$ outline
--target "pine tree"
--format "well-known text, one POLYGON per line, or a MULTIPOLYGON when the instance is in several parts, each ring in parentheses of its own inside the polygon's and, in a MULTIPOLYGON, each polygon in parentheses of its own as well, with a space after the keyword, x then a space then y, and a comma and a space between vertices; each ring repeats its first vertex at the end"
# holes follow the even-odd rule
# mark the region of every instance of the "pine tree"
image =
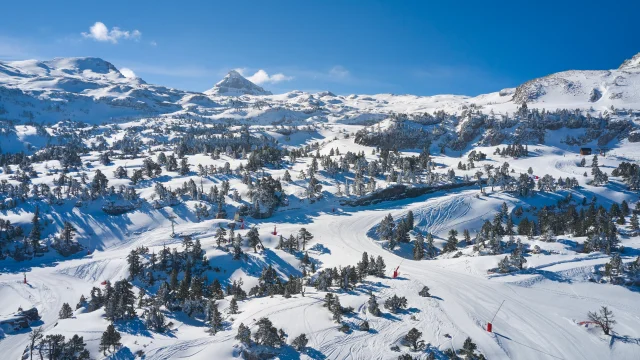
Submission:
POLYGON ((372 293, 371 292, 367 305, 367 311, 371 314, 375 316, 380 316, 381 314, 378 303, 374 294, 372 293))
POLYGON ((306 245, 309 241, 313 239, 313 235, 309 232, 304 227, 299 230, 299 237, 302 241, 302 245, 303 245, 302 249, 303 251, 306 249, 306 245))
POLYGON ((409 230, 412 230, 414 227, 414 215, 413 211, 409 210, 407 214, 406 219, 407 225, 409 230))
POLYGON ((506 256, 499 262, 498 267, 499 271, 502 273, 506 273, 510 271, 510 264, 509 260, 507 256, 506 256))
POLYGON ((178 299, 183 301, 189 299, 189 294, 190 284, 186 276, 180 282, 176 296, 177 298, 178 299))
POLYGON ((59 312, 59 318, 61 319, 65 319, 69 318, 73 316, 73 311, 69 304, 67 303, 63 303, 61 310, 59 312))
POLYGON ((398 297, 398 296, 394 294, 393 296, 385 300, 384 305, 384 307, 390 311, 395 314, 396 313, 401 309, 405 309, 407 306, 407 299, 404 297, 398 297))
POLYGON ((386 240, 390 239, 393 235, 393 230, 395 226, 395 224, 391 215, 392 214, 388 214, 387 216, 383 218, 377 229, 377 233, 380 238, 384 240, 386 240))
POLYGON ((88 351, 85 347, 86 345, 84 341, 83 337, 74 334, 72 338, 65 344, 62 357, 63 359, 86 360, 90 360, 90 355, 88 351))
POLYGON ((308 339, 304 333, 295 338, 292 342, 291 344, 294 349, 300 352, 304 351, 308 343, 308 339))
POLYGON ((432 258, 436 256, 436 249, 434 244, 433 235, 430 233, 428 233, 425 241, 426 249, 426 254, 428 258, 432 258))
POLYGON ((128 256, 127 255, 127 260, 129 267, 129 271, 131 280, 133 280, 141 273, 143 269, 138 252, 136 250, 132 250, 128 256))
POLYGON ((463 237, 466 245, 467 245, 471 244, 471 240, 470 233, 468 229, 464 229, 463 233, 463 237))
POLYGON ((171 272, 170 275, 169 284, 169 288, 172 290, 177 290, 178 288, 179 283, 178 282, 178 271, 177 267, 174 267, 171 272))
POLYGON ((132 285, 125 279, 115 282, 112 292, 106 297, 105 317, 113 321, 123 319, 129 319, 135 317, 135 311, 134 307, 135 303, 135 296, 132 290, 132 285))
POLYGON ((412 328, 407 334, 404 338, 405 341, 412 349, 414 351, 422 350, 425 346, 424 341, 419 339, 422 337, 422 333, 418 330, 416 328, 412 328))
POLYGON ((256 343, 269 347, 278 347, 282 345, 284 340, 279 336, 278 331, 272 324, 272 323, 269 319, 265 317, 257 321, 256 324, 258 328, 254 334, 254 338, 256 343))
POLYGON ((229 314, 237 314, 238 312, 238 306, 235 297, 233 297, 230 302, 229 307, 229 314))
POLYGON ((31 223, 32 225, 31 231, 29 237, 31 244, 34 253, 38 253, 40 249, 41 227, 39 213, 39 207, 36 205, 31 223))
POLYGON ((242 323, 241 323, 239 327, 238 326, 238 331, 236 336, 235 339, 248 346, 251 344, 251 332, 249 328, 242 323))
POLYGON ((70 245, 70 244, 73 239, 76 230, 74 226, 70 223, 68 221, 64 221, 63 226, 62 235, 62 239, 65 243, 66 245, 70 245))
POLYGON ((341 323, 342 319, 342 307, 340 303, 339 298, 335 295, 332 307, 330 309, 332 313, 332 317, 335 322, 340 323, 341 323))
POLYGON ((146 326, 154 331, 159 332, 164 331, 166 325, 165 320, 164 314, 160 310, 159 306, 154 304, 145 312, 144 321, 146 326))
POLYGON ((110 324, 102 335, 100 343, 100 349, 106 356, 106 352, 111 346, 115 351, 115 348, 121 345, 120 341, 121 337, 120 333, 116 330, 113 324, 110 324))
POLYGON ((184 176, 188 174, 190 170, 190 166, 186 158, 182 158, 180 164, 179 174, 182 176, 184 176))
POLYGON ((215 233, 216 243, 219 248, 221 245, 222 242, 223 244, 226 240, 227 231, 221 226, 219 226, 215 233))
POLYGON ((421 260, 424 256, 424 239, 422 235, 418 231, 415 238, 413 252, 413 256, 414 260, 421 260))
POLYGON ((464 342, 462 352, 468 359, 473 359, 475 356, 475 350, 477 349, 477 345, 474 343, 470 337, 467 337, 465 341, 464 342))
POLYGON ((375 263, 375 275, 382 278, 385 278, 386 266, 382 257, 380 256, 378 256, 375 263))
POLYGON ((636 213, 634 213, 631 218, 630 223, 631 228, 636 234, 640 229, 640 223, 638 219, 638 217, 636 213))
POLYGON ((222 290, 222 286, 217 278, 212 281, 209 287, 209 294, 210 292, 212 298, 214 299, 218 299, 219 300, 224 298, 224 294, 222 290))
POLYGON ((524 266, 524 265, 527 261, 524 256, 523 252, 523 246, 520 240, 519 241, 518 239, 516 248, 514 250, 511 255, 511 263, 513 263, 518 269, 522 270, 524 266))
POLYGON ((457 230, 453 229, 452 228, 449 232, 449 236, 445 245, 442 250, 444 252, 452 252, 457 250, 458 241, 456 237, 458 234, 457 230))
POLYGON ((223 330, 223 325, 221 313, 219 312, 218 307, 215 301, 211 301, 209 305, 209 333, 213 335, 217 334, 217 332, 223 330))
POLYGON ((257 254, 257 248, 260 243, 260 240, 258 232, 256 228, 254 227, 247 233, 247 237, 249 244, 249 246, 253 247, 255 253, 256 252, 257 254))

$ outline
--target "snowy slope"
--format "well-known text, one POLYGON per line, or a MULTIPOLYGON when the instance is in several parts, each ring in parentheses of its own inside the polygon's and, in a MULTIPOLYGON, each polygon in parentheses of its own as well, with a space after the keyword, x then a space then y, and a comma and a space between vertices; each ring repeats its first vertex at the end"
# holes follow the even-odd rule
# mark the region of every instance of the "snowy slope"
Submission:
MULTIPOLYGON (((593 199, 607 208, 626 200, 633 209, 639 194, 610 172, 623 161, 640 162, 640 143, 615 138, 611 151, 598 160, 612 180, 603 186, 592 186, 588 166, 582 168, 578 148, 561 142, 568 135, 579 136, 584 128, 549 130, 544 143, 529 143, 530 156, 517 158, 495 154, 496 146, 480 146, 473 140, 465 151, 438 153, 438 143, 431 148, 431 164, 441 183, 451 168, 459 180, 507 163, 514 175, 532 170, 531 176, 576 177, 580 187, 523 197, 488 186, 482 196, 476 184, 415 197, 360 206, 340 205, 358 197, 337 192, 354 179, 353 173, 329 173, 322 163, 315 177, 322 186, 322 199, 308 201, 306 172, 316 153, 337 160, 349 151, 371 162, 381 160, 376 147, 354 143, 354 134, 363 129, 386 129, 394 125, 393 115, 443 111, 458 114, 474 109, 486 114, 514 113, 525 97, 529 108, 581 109, 591 115, 615 108, 624 115, 613 114, 637 126, 640 107, 640 54, 613 71, 564 71, 516 87, 474 97, 455 95, 421 96, 384 94, 342 96, 327 92, 312 94, 299 91, 273 95, 233 72, 205 94, 168 89, 123 76, 112 64, 94 57, 0 63, 0 119, 19 120, 18 125, 2 122, 2 153, 35 153, 51 144, 81 143, 89 149, 80 153, 80 165, 65 170, 59 160, 37 160, 28 181, 16 177, 23 164, 13 164, 1 170, 0 182, 18 187, 23 183, 61 189, 61 202, 42 194, 1 210, 0 217, 28 230, 37 204, 44 224, 41 237, 46 243, 70 221, 76 229, 75 237, 86 249, 65 259, 54 251, 23 261, 0 259, 0 316, 14 313, 18 307, 38 307, 46 334, 82 335, 93 358, 132 359, 142 354, 144 359, 239 359, 243 348, 235 338, 240 322, 256 330, 256 321, 265 316, 286 333, 286 344, 303 332, 309 340, 307 351, 300 353, 287 345, 277 353, 279 359, 395 359, 402 353, 424 360, 430 352, 444 360, 446 349, 459 349, 470 336, 487 359, 638 359, 640 354, 640 293, 636 287, 594 281, 594 273, 611 259, 605 252, 581 253, 586 237, 559 236, 555 242, 544 242, 539 237, 515 236, 530 249, 538 245, 540 252, 526 254, 526 269, 504 274, 491 272, 505 255, 481 254, 468 244, 459 245, 460 254, 443 254, 434 259, 412 260, 411 244, 402 244, 392 251, 376 236, 376 228, 387 213, 398 221, 410 211, 416 216, 412 240, 417 232, 433 234, 436 247, 442 249, 450 230, 470 230, 472 239, 505 203, 510 214, 520 207, 525 219, 544 206, 554 207, 567 196, 586 201, 593 199), (204 273, 225 285, 242 278, 246 292, 256 284, 263 268, 271 265, 282 278, 302 275, 301 252, 292 254, 278 248, 279 235, 296 235, 302 226, 315 236, 305 250, 320 270, 356 264, 364 253, 385 259, 386 277, 368 276, 351 290, 331 289, 354 312, 343 317, 349 331, 341 332, 323 303, 326 293, 307 285, 305 295, 251 297, 239 302, 239 314, 228 314, 231 295, 217 301, 225 327, 213 337, 202 319, 161 308, 171 325, 167 332, 151 332, 140 319, 116 322, 123 347, 107 356, 99 350, 100 336, 109 324, 103 308, 88 313, 81 307, 71 318, 60 320, 57 315, 63 303, 75 304, 105 280, 115 281, 129 277, 127 257, 132 250, 145 247, 157 255, 164 247, 182 249, 180 236, 189 235, 201 241, 206 260, 215 268, 204 273), (213 217, 214 205, 184 195, 176 206, 154 206, 158 184, 170 189, 185 188, 190 181, 205 189, 229 180, 229 193, 224 197, 229 215, 242 204, 250 204, 255 180, 264 174, 281 179, 288 170, 293 180, 281 182, 288 201, 265 220, 246 216, 243 228, 236 231, 246 238, 249 228, 256 227, 265 248, 256 252, 244 242, 245 260, 234 260, 228 251, 216 243, 216 230, 232 221, 213 217), (246 134, 274 140, 271 145, 290 150, 308 149, 310 156, 285 157, 280 164, 271 164, 247 176, 254 182, 248 185, 244 170, 251 157, 241 151, 204 149, 196 154, 178 155, 182 140, 246 134), (107 215, 101 210, 109 195, 79 203, 63 198, 71 185, 60 184, 62 175, 79 181, 88 173, 87 188, 98 169, 105 175, 111 188, 133 187, 141 199, 139 206, 122 215, 107 215), (160 152, 186 159, 192 170, 182 174, 164 167, 160 177, 131 181, 132 171, 144 169, 145 158, 156 160, 160 152), (608 306, 617 316, 613 336, 605 336, 593 326, 580 323, 601 306, 608 306), (419 329, 428 347, 413 353, 401 340, 411 328, 419 329), (381 303, 395 294, 408 298, 408 308, 393 315, 381 303), (472 150, 485 152, 488 158, 475 162, 475 168, 458 168, 472 150), (377 296, 384 316, 375 317, 366 310, 370 292, 377 296), (127 138, 140 150, 135 157, 111 146, 127 138), (199 174, 198 165, 232 168, 230 173, 199 174), (211 205, 212 215, 201 218, 194 216, 195 205, 211 205), (433 296, 425 299, 417 294, 426 284, 433 296), (490 333, 485 329, 504 300, 490 333), (57 122, 64 118, 104 126, 57 122), (356 329, 365 319, 370 323, 370 332, 356 329), (127 177, 115 177, 118 166, 127 170, 127 177), (111 159, 107 163, 100 159, 107 151, 111 159), (399 265, 400 277, 390 276, 399 265), (220 126, 230 131, 220 136, 220 126), (592 89, 602 95, 595 100, 592 89)), ((23 359, 31 330, 0 335, 0 353, 7 359, 23 359)), ((625 264, 640 255, 640 237, 629 230, 627 215, 625 225, 618 225, 625 264)), ((396 183, 383 174, 374 179, 380 190, 396 183)), ((444 120, 439 126, 454 131, 461 126, 444 120)), ((397 153, 417 157, 422 148, 397 153)), ((136 294, 144 283, 136 278, 136 294)), ((144 309, 135 309, 140 318, 144 309)))

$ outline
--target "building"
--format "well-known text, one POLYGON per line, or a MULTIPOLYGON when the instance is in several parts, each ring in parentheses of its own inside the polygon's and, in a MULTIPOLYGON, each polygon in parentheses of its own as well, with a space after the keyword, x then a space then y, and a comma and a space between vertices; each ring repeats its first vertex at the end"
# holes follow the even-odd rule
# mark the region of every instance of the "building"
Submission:
POLYGON ((592 149, 590 148, 581 148, 580 151, 580 155, 591 155, 592 153, 592 149))

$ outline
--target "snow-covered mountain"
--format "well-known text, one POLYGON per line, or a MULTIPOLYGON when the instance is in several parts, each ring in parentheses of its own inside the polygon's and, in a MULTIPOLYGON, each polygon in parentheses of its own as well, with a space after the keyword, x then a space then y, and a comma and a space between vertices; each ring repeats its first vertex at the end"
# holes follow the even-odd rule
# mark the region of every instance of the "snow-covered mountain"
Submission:
POLYGON ((205 92, 206 94, 216 96, 229 96, 252 95, 272 95, 272 93, 255 84, 242 76, 240 73, 235 70, 231 70, 222 80, 215 84, 213 88, 205 92))
POLYGON ((214 120, 224 118, 244 119, 269 123, 285 118, 303 121, 318 116, 341 118, 346 122, 380 120, 392 113, 420 114, 441 111, 458 114, 471 107, 485 113, 512 113, 525 101, 530 108, 553 110, 558 109, 578 109, 602 112, 613 107, 619 109, 640 109, 640 53, 621 65, 619 69, 607 70, 576 70, 560 72, 529 81, 513 89, 506 89, 473 97, 458 95, 419 96, 386 94, 370 95, 335 95, 329 91, 313 94, 297 91, 274 95, 248 80, 236 71, 231 71, 211 89, 203 93, 185 91, 149 84, 138 78, 127 78, 110 63, 98 58, 60 58, 47 61, 32 60, 8 62, 0 62, 0 118, 21 122, 35 120, 48 123, 68 119, 93 123, 120 121, 162 115, 193 115, 214 120))
POLYGON ((206 94, 169 89, 126 76, 110 63, 93 57, 0 63, 0 354, 7 359, 304 359, 518 359, 637 359, 640 340, 640 201, 639 54, 614 71, 565 71, 528 82, 518 87, 478 96, 342 95, 296 91, 273 96, 233 71, 206 94))
POLYGON ((7 62, 0 62, 0 116, 6 119, 22 121, 54 122, 67 119, 78 121, 101 122, 124 118, 135 118, 173 112, 181 109, 179 101, 187 92, 147 84, 141 78, 126 78, 113 64, 98 58, 58 58, 48 61, 31 60, 7 62))
POLYGON ((550 107, 562 105, 568 108, 583 108, 588 104, 595 106, 603 104, 616 107, 629 107, 638 108, 640 104, 640 53, 626 61, 617 70, 595 71, 581 71, 575 70, 561 72, 531 80, 517 87, 512 100, 517 103, 541 103, 550 104, 550 107))

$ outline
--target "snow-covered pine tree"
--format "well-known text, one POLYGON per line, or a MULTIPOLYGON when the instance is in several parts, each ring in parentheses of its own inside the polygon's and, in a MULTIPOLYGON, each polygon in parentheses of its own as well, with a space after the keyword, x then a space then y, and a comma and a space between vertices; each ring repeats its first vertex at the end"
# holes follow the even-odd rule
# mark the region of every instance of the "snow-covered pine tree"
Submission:
POLYGON ((413 256, 414 260, 421 260, 424 256, 425 253, 424 248, 424 239, 421 233, 417 232, 415 237, 413 251, 413 256))
POLYGON ((69 304, 67 303, 63 303, 62 307, 59 312, 59 319, 65 319, 69 318, 73 316, 73 311, 69 304))
POLYGON ((309 241, 313 239, 313 235, 303 227, 299 231, 299 238, 302 242, 302 248, 303 252, 306 248, 306 245, 309 241))
POLYGON ((160 310, 158 304, 152 304, 149 309, 145 311, 144 318, 144 322, 146 327, 156 332, 161 332, 165 330, 165 319, 164 315, 160 310))
POLYGON ((308 343, 308 339, 304 333, 302 333, 293 340, 291 344, 294 349, 300 352, 304 351, 305 350, 308 343))
POLYGON ((452 229, 449 231, 449 235, 446 243, 442 250, 444 252, 452 252, 457 250, 458 241, 457 238, 458 233, 456 229, 452 229))
POLYGON ((120 341, 121 337, 120 333, 116 330, 113 324, 109 324, 107 328, 103 334, 102 333, 101 340, 99 346, 100 350, 106 355, 106 351, 112 347, 115 351, 115 348, 121 345, 120 341))
POLYGON ((371 314, 375 316, 380 316, 381 312, 379 308, 379 305, 375 296, 372 292, 367 303, 367 311, 371 314))
POLYGON ((237 300, 233 297, 230 302, 228 312, 229 310, 229 314, 237 314, 238 312, 238 307, 237 300))
POLYGON ((238 326, 238 331, 236 337, 235 335, 235 339, 239 341, 243 344, 247 346, 251 344, 251 332, 249 328, 242 323, 238 326))
POLYGON ((216 243, 218 247, 221 247, 221 244, 226 242, 226 237, 227 233, 225 229, 221 226, 219 226, 215 233, 216 243))
POLYGON ((208 332, 213 335, 217 334, 217 332, 221 331, 223 328, 222 316, 219 310, 218 311, 218 306, 215 300, 209 301, 208 312, 209 328, 208 332))

